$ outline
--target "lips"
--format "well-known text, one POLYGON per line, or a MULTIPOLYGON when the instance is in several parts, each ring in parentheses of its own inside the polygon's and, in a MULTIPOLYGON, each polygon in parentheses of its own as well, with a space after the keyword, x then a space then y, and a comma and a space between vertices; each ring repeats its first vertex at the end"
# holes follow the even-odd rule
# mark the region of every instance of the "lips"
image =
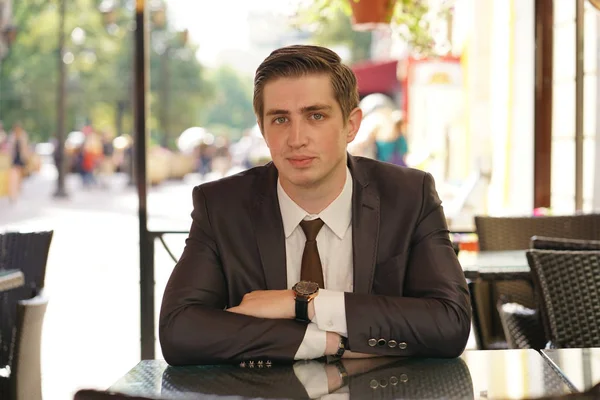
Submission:
POLYGON ((292 157, 288 158, 289 163, 293 166, 299 168, 308 167, 312 163, 315 158, 316 157, 302 156, 294 156, 296 157, 292 157))

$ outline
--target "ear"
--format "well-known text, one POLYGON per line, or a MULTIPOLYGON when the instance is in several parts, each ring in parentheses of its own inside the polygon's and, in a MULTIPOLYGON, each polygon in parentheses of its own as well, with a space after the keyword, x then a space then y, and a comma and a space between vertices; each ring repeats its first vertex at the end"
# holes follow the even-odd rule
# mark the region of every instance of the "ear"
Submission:
POLYGON ((261 123, 260 119, 256 118, 258 119, 256 121, 262 136, 265 141, 265 142, 270 149, 270 147, 269 142, 267 137, 265 134, 264 128, 262 123, 261 123))
POLYGON ((363 114, 361 108, 355 107, 351 112, 348 119, 347 124, 348 128, 346 138, 347 143, 352 142, 356 136, 359 130, 362 120, 363 114))

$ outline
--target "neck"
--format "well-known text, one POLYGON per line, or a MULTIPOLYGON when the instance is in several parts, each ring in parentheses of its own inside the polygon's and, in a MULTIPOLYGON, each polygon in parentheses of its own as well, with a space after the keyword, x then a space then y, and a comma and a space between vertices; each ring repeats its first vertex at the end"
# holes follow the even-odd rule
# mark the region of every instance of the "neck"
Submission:
POLYGON ((336 167, 329 176, 309 187, 300 187, 292 185, 288 182, 281 181, 281 184, 287 195, 299 206, 304 210, 311 214, 318 214, 326 208, 339 196, 343 189, 346 181, 347 170, 345 158, 341 162, 341 166, 336 167))

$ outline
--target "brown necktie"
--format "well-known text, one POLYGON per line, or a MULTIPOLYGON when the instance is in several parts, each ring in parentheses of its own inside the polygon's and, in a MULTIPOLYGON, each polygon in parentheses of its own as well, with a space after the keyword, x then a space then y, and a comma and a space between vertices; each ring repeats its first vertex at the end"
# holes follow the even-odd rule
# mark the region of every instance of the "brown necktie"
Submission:
POLYGON ((323 272, 318 250, 316 239, 317 236, 324 223, 321 219, 317 219, 313 220, 303 220, 300 225, 304 232, 306 237, 306 241, 301 264, 301 280, 309 281, 317 283, 320 288, 324 288, 323 272))

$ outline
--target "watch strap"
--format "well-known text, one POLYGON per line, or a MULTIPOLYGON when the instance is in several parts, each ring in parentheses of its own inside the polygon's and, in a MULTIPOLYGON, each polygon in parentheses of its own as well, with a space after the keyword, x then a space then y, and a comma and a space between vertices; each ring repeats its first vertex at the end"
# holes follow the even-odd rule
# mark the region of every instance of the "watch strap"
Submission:
POLYGON ((304 322, 310 322, 310 321, 308 317, 308 306, 309 302, 307 300, 296 297, 295 304, 295 310, 296 320, 304 322))

